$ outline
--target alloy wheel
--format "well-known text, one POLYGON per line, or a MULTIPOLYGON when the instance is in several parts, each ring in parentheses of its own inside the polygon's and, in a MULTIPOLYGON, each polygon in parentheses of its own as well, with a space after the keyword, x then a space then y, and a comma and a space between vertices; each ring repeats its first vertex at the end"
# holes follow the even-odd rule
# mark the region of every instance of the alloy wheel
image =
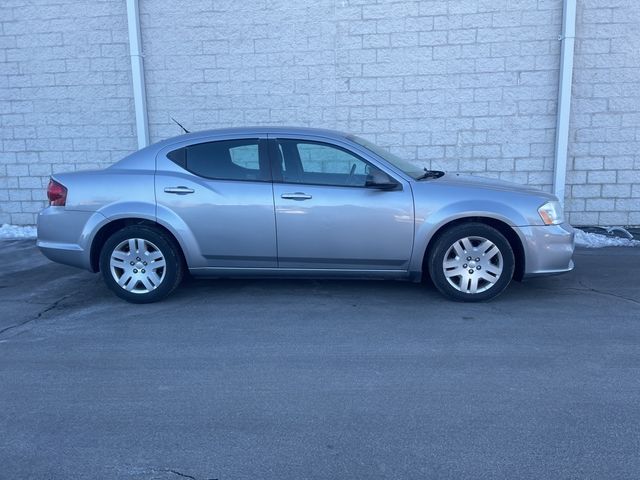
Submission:
POLYGON ((165 278, 166 270, 166 263, 163 253, 156 245, 148 240, 140 238, 130 238, 119 243, 112 252, 110 258, 110 271, 113 278, 120 287, 132 293, 145 294, 157 288, 165 278))
POLYGON ((455 241, 448 249, 444 257, 442 266, 447 282, 458 291, 468 294, 477 294, 488 290, 496 284, 500 278, 503 270, 504 260, 499 248, 491 241, 483 237, 477 236, 468 236, 455 241))

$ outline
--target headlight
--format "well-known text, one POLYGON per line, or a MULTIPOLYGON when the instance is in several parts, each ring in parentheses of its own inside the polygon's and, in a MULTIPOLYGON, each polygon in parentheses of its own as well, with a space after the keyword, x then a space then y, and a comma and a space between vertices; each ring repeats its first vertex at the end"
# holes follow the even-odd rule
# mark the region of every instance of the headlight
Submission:
POLYGON ((559 224, 564 222, 563 211, 562 207, 558 201, 550 201, 539 207, 538 212, 544 224, 548 225, 552 225, 559 224))

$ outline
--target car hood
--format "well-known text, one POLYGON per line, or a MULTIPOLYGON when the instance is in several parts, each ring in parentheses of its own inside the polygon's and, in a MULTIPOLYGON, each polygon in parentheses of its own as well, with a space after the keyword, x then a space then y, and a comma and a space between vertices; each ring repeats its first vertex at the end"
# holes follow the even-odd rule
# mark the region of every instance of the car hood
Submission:
MULTIPOLYGON (((432 181, 453 186, 486 189, 506 192, 530 194, 551 199, 555 198, 553 195, 543 191, 538 188, 507 181, 477 176, 466 175, 453 173, 448 173, 442 177, 432 181)), ((420 181, 417 183, 424 183, 424 181, 420 181)))

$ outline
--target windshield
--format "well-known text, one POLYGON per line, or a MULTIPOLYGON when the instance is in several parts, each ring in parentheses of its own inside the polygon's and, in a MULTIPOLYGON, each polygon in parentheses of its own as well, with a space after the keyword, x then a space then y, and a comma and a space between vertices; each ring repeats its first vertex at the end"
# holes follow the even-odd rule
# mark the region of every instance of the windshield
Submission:
POLYGON ((408 175, 415 179, 420 179, 425 174, 425 169, 397 156, 392 153, 369 141, 357 136, 353 135, 348 137, 351 140, 371 151, 399 169, 408 175))

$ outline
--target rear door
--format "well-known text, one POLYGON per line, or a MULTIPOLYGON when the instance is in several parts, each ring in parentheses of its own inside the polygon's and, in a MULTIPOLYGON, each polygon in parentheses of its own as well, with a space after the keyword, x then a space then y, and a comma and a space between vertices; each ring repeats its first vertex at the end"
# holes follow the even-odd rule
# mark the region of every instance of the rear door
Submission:
POLYGON ((414 229, 413 197, 408 182, 398 178, 398 188, 390 191, 365 186, 367 174, 380 167, 345 146, 322 140, 282 135, 270 140, 270 155, 273 165, 274 187, 278 245, 278 264, 280 268, 406 271, 412 253, 414 229))
POLYGON ((250 137, 201 140, 166 148, 158 153, 155 188, 159 215, 176 215, 192 234, 202 259, 200 266, 232 268, 271 268, 277 266, 277 255, 272 184, 268 158, 266 138, 250 137))

